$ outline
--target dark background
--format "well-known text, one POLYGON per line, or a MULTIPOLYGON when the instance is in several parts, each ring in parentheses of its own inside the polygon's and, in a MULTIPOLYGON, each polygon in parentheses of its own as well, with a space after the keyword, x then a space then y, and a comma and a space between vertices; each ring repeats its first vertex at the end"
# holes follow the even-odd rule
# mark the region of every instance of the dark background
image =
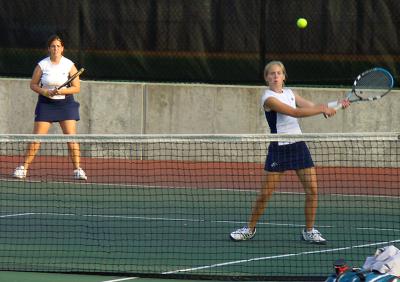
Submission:
POLYGON ((86 68, 84 79, 161 82, 189 82, 263 85, 262 73, 265 63, 271 60, 282 60, 286 65, 290 84, 309 85, 339 85, 351 83, 357 74, 373 66, 389 68, 397 81, 400 62, 400 0, 368 0, 360 1, 338 0, 104 0, 0 0, 0 76, 13 77, 30 77, 36 63, 47 54, 46 42, 49 36, 56 33, 62 36, 66 43, 65 56, 73 60, 77 66, 86 68), (306 17, 309 23, 307 29, 298 29, 295 24, 298 17, 306 17))

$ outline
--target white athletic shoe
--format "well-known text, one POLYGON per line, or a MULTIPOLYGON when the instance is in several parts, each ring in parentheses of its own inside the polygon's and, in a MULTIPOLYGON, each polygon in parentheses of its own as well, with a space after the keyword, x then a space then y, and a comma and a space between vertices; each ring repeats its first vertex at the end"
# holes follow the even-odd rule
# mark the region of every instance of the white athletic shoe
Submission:
POLYGON ((327 243, 326 239, 324 239, 319 231, 313 228, 310 232, 305 229, 302 230, 302 234, 301 239, 309 243, 316 244, 325 244, 327 243))
POLYGON ((235 241, 239 241, 248 240, 252 239, 255 235, 256 231, 256 227, 252 232, 249 227, 245 226, 245 227, 239 229, 235 231, 230 234, 230 238, 235 241))
POLYGON ((79 180, 87 180, 87 178, 86 174, 82 168, 79 168, 74 170, 74 179, 79 180))
POLYGON ((26 178, 27 172, 27 171, 23 165, 19 166, 15 169, 15 170, 13 174, 13 177, 16 178, 21 179, 26 178))

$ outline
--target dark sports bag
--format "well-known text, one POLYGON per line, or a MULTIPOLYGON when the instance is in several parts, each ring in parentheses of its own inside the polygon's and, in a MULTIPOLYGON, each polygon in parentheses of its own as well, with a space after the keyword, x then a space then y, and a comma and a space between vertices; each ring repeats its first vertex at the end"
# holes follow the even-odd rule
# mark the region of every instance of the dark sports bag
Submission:
POLYGON ((391 245, 376 250, 374 256, 367 257, 362 268, 349 268, 343 259, 337 260, 334 265, 335 269, 335 273, 331 275, 327 278, 326 282, 357 282, 361 281, 372 282, 400 282, 400 250, 391 245))
POLYGON ((378 272, 372 271, 373 272, 365 271, 364 271, 360 269, 349 269, 339 275, 333 274, 326 279, 326 282, 363 282, 361 281, 370 282, 400 282, 400 278, 391 274, 386 273, 382 274, 378 272))

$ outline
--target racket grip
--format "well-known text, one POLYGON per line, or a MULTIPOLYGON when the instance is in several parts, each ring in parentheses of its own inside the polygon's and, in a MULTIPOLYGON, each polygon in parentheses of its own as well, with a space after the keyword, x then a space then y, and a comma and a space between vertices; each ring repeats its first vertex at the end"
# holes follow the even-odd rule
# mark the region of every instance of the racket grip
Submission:
POLYGON ((341 108, 342 108, 342 104, 340 103, 337 102, 339 101, 334 101, 330 102, 326 105, 330 108, 333 108, 337 110, 341 108))
MULTIPOLYGON (((342 108, 342 104, 337 101, 334 101, 330 102, 326 105, 330 108, 334 108, 333 109, 337 110, 342 108)), ((325 115, 324 113, 324 117, 327 118, 329 118, 325 115)))

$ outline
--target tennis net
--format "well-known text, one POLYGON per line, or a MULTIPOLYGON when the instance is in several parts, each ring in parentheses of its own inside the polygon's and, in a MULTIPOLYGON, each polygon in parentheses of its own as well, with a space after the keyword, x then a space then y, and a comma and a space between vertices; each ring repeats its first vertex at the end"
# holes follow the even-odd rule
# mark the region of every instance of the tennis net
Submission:
POLYGON ((95 273, 163 277, 252 280, 319 280, 332 272, 332 263, 339 258, 345 258, 351 265, 360 266, 375 249, 390 244, 400 244, 400 168, 400 146, 398 133, 362 133, 356 134, 252 135, 72 135, 0 135, 0 270, 81 273, 95 273), (293 171, 286 172, 257 225, 257 235, 250 241, 234 242, 228 237, 231 232, 247 224, 259 190, 263 183, 264 166, 267 149, 272 142, 291 143, 304 140, 310 149, 317 172, 319 200, 315 226, 329 242, 325 245, 309 244, 299 239, 304 225, 304 193, 301 183, 293 171), (33 142, 40 143, 41 147, 23 180, 11 177, 14 169, 23 163, 27 146, 33 142), (67 145, 68 141, 80 143, 81 165, 88 177, 87 181, 74 180, 72 164, 67 145))

